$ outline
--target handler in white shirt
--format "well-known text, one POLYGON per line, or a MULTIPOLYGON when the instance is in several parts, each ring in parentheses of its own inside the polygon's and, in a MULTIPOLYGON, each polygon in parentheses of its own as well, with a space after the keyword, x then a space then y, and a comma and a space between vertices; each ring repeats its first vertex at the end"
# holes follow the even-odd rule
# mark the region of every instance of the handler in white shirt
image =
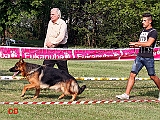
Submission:
MULTIPOLYGON (((67 40, 68 38, 67 25, 64 20, 61 19, 61 10, 60 12, 59 8, 52 8, 50 13, 50 17, 51 19, 48 24, 48 27, 46 37, 44 43, 44 48, 67 48, 67 40)), ((43 63, 44 65, 48 65, 52 67, 54 67, 55 64, 57 64, 58 68, 67 72, 68 72, 67 61, 68 60, 44 60, 43 63)))

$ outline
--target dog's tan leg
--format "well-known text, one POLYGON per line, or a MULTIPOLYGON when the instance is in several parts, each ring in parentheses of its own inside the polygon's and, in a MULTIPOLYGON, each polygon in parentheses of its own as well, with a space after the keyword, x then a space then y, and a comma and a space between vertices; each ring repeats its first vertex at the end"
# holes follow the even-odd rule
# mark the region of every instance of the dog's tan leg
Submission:
POLYGON ((27 86, 31 84, 29 84, 25 86, 24 87, 22 91, 21 97, 24 97, 26 90, 27 92, 28 87, 27 86))
POLYGON ((39 96, 40 90, 40 88, 36 88, 36 92, 34 97, 32 98, 35 99, 39 96))
MULTIPOLYGON (((25 85, 22 91, 21 97, 24 97, 25 93, 28 89, 36 88, 37 85, 33 84, 27 84, 29 85, 25 85)), ((39 85, 39 87, 40 87, 40 86, 39 85)), ((38 97, 38 96, 37 95, 37 97, 38 97)))
POLYGON ((62 99, 65 95, 66 94, 61 94, 63 95, 60 95, 58 99, 62 99))
POLYGON ((72 95, 72 99, 69 101, 74 101, 76 99, 77 95, 77 93, 73 94, 72 95))

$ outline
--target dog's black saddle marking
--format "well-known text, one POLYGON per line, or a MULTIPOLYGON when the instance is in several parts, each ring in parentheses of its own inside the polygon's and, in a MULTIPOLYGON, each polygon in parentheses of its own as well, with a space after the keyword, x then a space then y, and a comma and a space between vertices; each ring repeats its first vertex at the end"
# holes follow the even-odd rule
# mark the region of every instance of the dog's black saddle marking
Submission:
POLYGON ((65 71, 55 68, 47 66, 43 66, 43 75, 41 79, 41 82, 50 85, 48 86, 52 86, 58 83, 59 82, 66 82, 66 81, 71 79, 76 81, 74 77, 69 74, 65 71))

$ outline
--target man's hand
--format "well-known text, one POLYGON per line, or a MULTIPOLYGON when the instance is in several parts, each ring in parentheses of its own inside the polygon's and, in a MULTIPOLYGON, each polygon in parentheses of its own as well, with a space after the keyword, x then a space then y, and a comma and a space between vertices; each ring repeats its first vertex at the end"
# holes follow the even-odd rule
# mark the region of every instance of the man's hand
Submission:
POLYGON ((46 45, 48 48, 55 48, 56 46, 56 44, 52 44, 51 42, 47 42, 46 45))
POLYGON ((137 43, 138 42, 129 42, 129 46, 132 47, 139 47, 137 43))

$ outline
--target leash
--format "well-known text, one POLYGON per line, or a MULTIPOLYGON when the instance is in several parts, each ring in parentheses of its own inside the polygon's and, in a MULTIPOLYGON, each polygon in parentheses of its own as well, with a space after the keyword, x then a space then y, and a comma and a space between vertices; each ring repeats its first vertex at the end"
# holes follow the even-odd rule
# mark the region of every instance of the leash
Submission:
POLYGON ((46 65, 41 65, 40 67, 33 69, 29 72, 28 71, 27 75, 30 75, 35 72, 42 67, 46 67, 46 65))

